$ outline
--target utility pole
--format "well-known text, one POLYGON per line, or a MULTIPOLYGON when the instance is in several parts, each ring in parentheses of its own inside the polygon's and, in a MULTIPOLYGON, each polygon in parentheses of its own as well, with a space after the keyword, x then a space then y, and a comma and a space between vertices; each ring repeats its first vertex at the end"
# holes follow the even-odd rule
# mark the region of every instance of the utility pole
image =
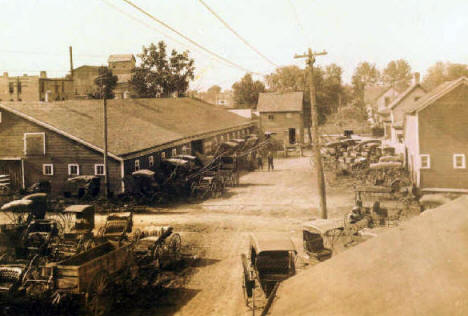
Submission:
POLYGON ((99 78, 100 82, 100 85, 101 95, 103 99, 103 124, 104 146, 104 151, 103 155, 104 163, 104 181, 105 197, 108 198, 109 196, 109 192, 108 169, 108 139, 107 116, 107 102, 105 90, 105 86, 103 83, 104 76, 102 74, 99 78))
POLYGON ((320 210, 322 219, 327 219, 326 193, 324 176, 321 158, 320 149, 320 143, 318 125, 318 110, 316 102, 316 95, 315 88, 313 80, 314 76, 314 71, 313 66, 315 62, 315 56, 327 55, 327 52, 325 51, 315 53, 309 48, 307 54, 299 55, 295 54, 294 58, 307 58, 306 63, 309 67, 310 76, 309 80, 310 96, 311 107, 312 129, 313 147, 313 151, 314 163, 316 171, 316 176, 320 199, 320 210))
POLYGON ((73 59, 72 50, 72 46, 69 46, 69 50, 70 66, 70 71, 71 79, 73 80, 74 71, 73 66, 73 59))

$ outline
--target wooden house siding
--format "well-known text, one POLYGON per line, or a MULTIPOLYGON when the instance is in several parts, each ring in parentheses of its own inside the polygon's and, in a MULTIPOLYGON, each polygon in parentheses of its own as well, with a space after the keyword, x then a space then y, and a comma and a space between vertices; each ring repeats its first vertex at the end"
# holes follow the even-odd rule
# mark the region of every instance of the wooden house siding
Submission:
MULTIPOLYGON (((24 160, 24 178, 26 187, 36 182, 44 180, 51 181, 52 194, 61 194, 66 179, 69 178, 68 171, 68 164, 75 163, 79 164, 80 175, 95 175, 94 165, 103 163, 103 155, 81 144, 17 116, 6 111, 2 111, 2 121, 0 125, 0 158, 17 157, 24 160), (45 133, 45 155, 39 155, 31 156, 24 153, 24 133, 45 133), (43 175, 42 164, 53 164, 54 168, 54 174, 50 176, 43 175)), ((111 191, 119 192, 121 187, 121 171, 120 162, 110 158, 108 167, 110 176, 109 178, 111 191)))
POLYGON ((418 113, 419 121, 419 132, 420 154, 430 154, 431 165, 430 169, 421 169, 420 182, 421 188, 441 188, 468 189, 468 169, 453 169, 453 154, 464 154, 468 156, 468 85, 462 85, 418 113))
POLYGON ((418 175, 419 155, 418 128, 418 119, 417 115, 407 115, 406 120, 404 126, 404 138, 405 146, 407 151, 407 155, 406 159, 408 168, 410 172, 413 183, 417 183, 418 179, 418 175))
POLYGON ((298 143, 303 143, 304 139, 304 123, 303 116, 301 112, 261 112, 260 117, 261 127, 263 131, 267 131, 277 133, 273 137, 278 140, 287 144, 289 143, 288 138, 288 128, 296 128, 296 139, 298 143), (269 115, 273 115, 273 119, 269 119, 269 115))

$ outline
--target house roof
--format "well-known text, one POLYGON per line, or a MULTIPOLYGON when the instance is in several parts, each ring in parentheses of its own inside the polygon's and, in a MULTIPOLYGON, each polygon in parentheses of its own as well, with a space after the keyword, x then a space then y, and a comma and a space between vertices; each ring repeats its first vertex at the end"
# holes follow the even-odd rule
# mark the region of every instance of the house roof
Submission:
POLYGON ((425 93, 427 91, 419 84, 413 84, 405 90, 405 91, 398 95, 396 99, 392 101, 388 107, 390 109, 392 109, 399 105, 402 101, 414 91, 418 88, 422 89, 425 93))
POLYGON ((365 88, 364 93, 364 100, 365 104, 371 104, 375 103, 378 98, 383 94, 391 88, 388 86, 370 86, 365 88))
POLYGON ((468 313, 468 260, 468 248, 466 244, 468 237, 468 196, 464 196, 433 210, 426 211, 396 228, 385 232, 365 242, 343 252, 281 283, 269 315, 450 315, 463 315, 468 313))
MULTIPOLYGON (((108 150, 114 159, 119 159, 123 156, 144 150, 161 146, 192 137, 196 138, 211 133, 250 124, 252 121, 211 105, 188 98, 157 98, 153 99, 130 99, 108 100, 108 150)), ((102 120, 103 122, 102 100, 70 100, 66 101, 46 103, 42 102, 10 102, 0 104, 1 108, 81 143, 98 151, 102 151, 103 145, 102 120)))
POLYGON ((468 77, 461 77, 452 81, 448 81, 443 83, 422 97, 415 103, 407 109, 406 113, 411 113, 418 112, 435 102, 442 97, 457 87, 463 84, 468 84, 468 77))
POLYGON ((108 59, 108 63, 113 62, 125 62, 135 60, 135 58, 133 54, 111 54, 108 59))
POLYGON ((257 108, 257 112, 303 112, 303 92, 290 92, 288 93, 260 93, 257 108))

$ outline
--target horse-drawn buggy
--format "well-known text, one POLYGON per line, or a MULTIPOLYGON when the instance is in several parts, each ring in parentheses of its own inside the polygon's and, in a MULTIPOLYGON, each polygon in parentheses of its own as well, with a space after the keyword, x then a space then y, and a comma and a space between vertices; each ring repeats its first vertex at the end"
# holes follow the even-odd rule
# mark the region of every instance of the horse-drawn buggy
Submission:
POLYGON ((80 199, 92 199, 97 197, 100 191, 100 184, 101 179, 99 176, 81 175, 82 176, 77 176, 67 179, 64 185, 64 189, 63 193, 66 198, 74 197, 80 199))
POLYGON ((133 229, 133 212, 118 212, 114 213, 111 213, 107 216, 105 224, 100 228, 98 232, 97 237, 102 240, 109 240, 121 242, 127 240, 129 236, 133 229))
POLYGON ((278 283, 294 275, 296 271, 295 267, 295 263, 297 251, 291 239, 285 236, 273 233, 258 233, 250 235, 249 242, 249 255, 242 254, 241 258, 243 269, 243 289, 247 307, 248 306, 254 310, 259 303, 257 300, 263 300, 273 294, 278 283), (256 296, 256 291, 259 291, 264 294, 256 296))
POLYGON ((314 220, 303 224, 303 245, 305 253, 319 261, 323 261, 331 258, 336 243, 343 234, 344 228, 344 224, 343 220, 337 219, 316 219, 314 220))
POLYGON ((192 182, 191 189, 191 196, 198 199, 203 199, 211 197, 219 197, 224 191, 224 183, 222 177, 217 176, 216 172, 212 172, 211 175, 204 176, 200 177, 197 182, 192 182))

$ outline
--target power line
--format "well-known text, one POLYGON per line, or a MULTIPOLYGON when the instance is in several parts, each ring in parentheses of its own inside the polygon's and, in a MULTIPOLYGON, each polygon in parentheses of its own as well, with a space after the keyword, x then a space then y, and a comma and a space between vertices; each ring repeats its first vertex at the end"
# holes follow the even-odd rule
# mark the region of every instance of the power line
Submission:
POLYGON ((237 32, 223 19, 212 9, 202 0, 199 0, 200 3, 212 14, 229 30, 239 39, 247 46, 255 52, 261 57, 273 66, 278 67, 278 65, 276 64, 268 58, 246 40, 237 32))
POLYGON ((292 1, 293 0, 288 0, 289 3, 295 17, 297 24, 299 28, 303 34, 308 46, 312 46, 311 43, 312 43, 310 39, 310 38, 306 32, 304 27, 299 16, 297 11, 292 1))
POLYGON ((253 72, 246 68, 238 64, 233 62, 222 56, 221 56, 198 43, 187 36, 183 34, 169 25, 149 13, 143 9, 139 7, 132 2, 128 0, 122 0, 134 8, 150 18, 178 35, 195 46, 209 54, 229 64, 246 72, 259 75, 263 75, 257 72, 253 72))

